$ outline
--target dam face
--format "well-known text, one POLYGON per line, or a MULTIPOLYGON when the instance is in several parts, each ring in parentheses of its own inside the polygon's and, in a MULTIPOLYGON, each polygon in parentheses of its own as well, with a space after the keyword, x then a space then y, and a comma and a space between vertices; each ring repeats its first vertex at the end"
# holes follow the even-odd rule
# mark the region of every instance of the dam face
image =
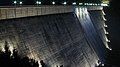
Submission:
MULTIPOLYGON (((104 25, 104 21, 103 17, 102 10, 93 10, 93 8, 92 7, 90 11, 90 8, 82 7, 77 7, 69 7, 66 11, 66 9, 52 12, 52 10, 50 7, 46 8, 45 7, 46 11, 48 8, 51 9, 52 14, 48 11, 47 13, 44 13, 44 9, 40 9, 38 10, 43 10, 41 14, 35 14, 33 9, 31 13, 32 15, 30 16, 29 14, 22 16, 18 16, 23 14, 21 12, 24 12, 24 10, 20 12, 20 14, 16 12, 15 13, 13 9, 14 14, 13 12, 14 15, 10 16, 9 10, 7 14, 5 13, 3 13, 7 16, 3 18, 3 16, 5 15, 1 14, 0 27, 0 47, 2 51, 5 41, 7 41, 10 47, 10 50, 14 49, 12 48, 17 48, 19 52, 20 55, 35 59, 39 61, 39 60, 43 60, 47 66, 48 67, 55 67, 64 65, 62 66, 65 67, 94 67, 97 65, 98 61, 104 62, 105 54, 105 48, 107 45, 105 33, 104 25)), ((7 8, 1 8, 1 11, 5 10, 7 8)), ((16 7, 15 11, 18 9, 16 7)))

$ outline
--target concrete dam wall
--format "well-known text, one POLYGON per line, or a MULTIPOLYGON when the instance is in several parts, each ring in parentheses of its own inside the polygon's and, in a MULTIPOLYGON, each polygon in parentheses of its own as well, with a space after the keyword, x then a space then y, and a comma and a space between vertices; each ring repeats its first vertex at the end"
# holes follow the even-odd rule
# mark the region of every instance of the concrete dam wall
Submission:
MULTIPOLYGON (((74 12, 75 8, 79 6, 72 6, 68 5, 70 6, 62 5, 57 6, 55 5, 56 6, 52 5, 47 6, 49 5, 40 5, 38 6, 0 6, 0 20, 5 19, 10 19, 17 18, 26 17, 35 16, 46 15, 50 14, 63 13, 74 12)), ((98 6, 87 6, 86 8, 89 10, 100 10, 104 7, 98 6)))
POLYGON ((105 52, 105 47, 106 39, 103 37, 105 37, 104 28, 102 23, 104 22, 103 18, 101 18, 101 15, 102 15, 100 9, 99 11, 89 10, 88 12, 87 8, 81 7, 83 8, 79 8, 79 7, 73 10, 76 12, 73 12, 73 11, 62 13, 49 14, 34 16, 30 16, 18 18, 4 20, 0 20, 0 49, 4 51, 3 47, 5 43, 5 41, 7 41, 10 47, 10 50, 14 49, 12 48, 17 48, 19 52, 20 55, 27 56, 30 58, 32 58, 38 60, 43 60, 47 66, 48 67, 55 67, 63 65, 63 67, 95 67, 97 64, 99 59, 102 62, 104 62, 105 52), (100 15, 99 17, 96 17, 96 15, 100 15), (99 26, 98 28, 96 27, 99 26))
POLYGON ((73 12, 74 10, 73 11, 73 6, 51 6, 53 5, 49 6, 45 5, 44 6, 40 5, 42 6, 10 6, 6 7, 8 6, 4 7, 5 6, 2 7, 1 5, 0 10, 0 20, 3 19, 10 19, 14 18, 27 17, 31 16, 46 15, 51 14, 62 13, 73 12))

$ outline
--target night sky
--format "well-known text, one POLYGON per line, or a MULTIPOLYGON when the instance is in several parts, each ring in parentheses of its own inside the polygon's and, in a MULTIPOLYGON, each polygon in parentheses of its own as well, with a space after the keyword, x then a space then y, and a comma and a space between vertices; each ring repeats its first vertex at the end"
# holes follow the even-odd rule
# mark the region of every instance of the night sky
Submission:
POLYGON ((108 29, 109 33, 108 37, 111 41, 109 44, 112 48, 114 50, 110 51, 109 52, 107 58, 107 60, 108 64, 113 65, 108 67, 113 67, 111 66, 116 67, 120 67, 120 13, 119 0, 112 0, 110 3, 110 7, 105 8, 106 17, 107 21, 106 23, 108 26, 107 31, 108 29))
MULTIPOLYGON (((71 4, 71 3, 76 1, 77 2, 86 2, 90 3, 88 2, 95 3, 100 3, 102 1, 98 0, 37 0, 43 2, 41 3, 43 4, 51 4, 52 1, 55 1, 57 3, 55 4, 60 4, 64 2, 65 1, 70 4, 71 4)), ((12 5, 12 4, 14 0, 0 0, 0 4, 1 6, 4 5, 8 5, 6 6, 11 5, 12 5)), ((19 1, 23 1, 23 4, 26 5, 34 5, 36 1, 36 0, 16 0, 19 1)))

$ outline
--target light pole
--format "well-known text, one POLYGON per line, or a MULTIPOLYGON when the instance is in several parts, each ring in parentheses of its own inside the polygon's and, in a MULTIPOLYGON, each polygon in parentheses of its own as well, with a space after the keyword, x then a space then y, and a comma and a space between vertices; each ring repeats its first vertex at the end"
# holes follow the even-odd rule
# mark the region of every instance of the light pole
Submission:
POLYGON ((17 1, 15 1, 17 0, 13 1, 13 3, 16 7, 17 4, 17 1))
POLYGON ((12 2, 15 4, 17 4, 17 1, 12 2))
POLYGON ((55 3, 53 0, 52 4, 54 5, 55 3))
POLYGON ((67 3, 68 2, 63 2, 63 5, 66 5, 67 3))
POLYGON ((73 2, 72 5, 76 5, 76 2, 73 2))
POLYGON ((41 2, 40 1, 36 1, 37 6, 38 5, 41 5, 41 2))
POLYGON ((39 5, 41 5, 41 2, 38 2, 39 5))
POLYGON ((22 5, 23 3, 24 2, 20 1, 19 4, 22 5))
POLYGON ((37 6, 39 2, 40 1, 36 1, 37 6))
POLYGON ((16 17, 16 9, 17 1, 15 1, 17 0, 13 1, 13 3, 15 6, 14 12, 15 14, 15 19, 16 17))

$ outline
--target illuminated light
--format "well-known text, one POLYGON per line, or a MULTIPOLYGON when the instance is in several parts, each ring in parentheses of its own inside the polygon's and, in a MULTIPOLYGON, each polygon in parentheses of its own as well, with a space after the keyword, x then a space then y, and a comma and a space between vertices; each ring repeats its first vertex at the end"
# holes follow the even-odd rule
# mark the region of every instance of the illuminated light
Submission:
POLYGON ((105 36, 106 41, 109 42, 111 41, 109 40, 107 40, 109 39, 105 36))
POLYGON ((93 2, 93 7, 95 5, 93 2))
POLYGON ((91 5, 91 3, 88 3, 88 5, 91 5))
POLYGON ((107 49, 112 50, 108 45, 107 43, 106 47, 107 49))
POLYGON ((105 45, 108 50, 109 48, 108 43, 106 41, 105 45))
POLYGON ((14 47, 10 45, 9 48, 9 50, 13 53, 14 48, 12 48, 14 47))
POLYGON ((95 5, 94 2, 93 5, 95 5))
POLYGON ((107 37, 106 38, 107 43, 109 41, 107 37))
POLYGON ((76 2, 71 3, 74 5, 76 5, 76 2))
POLYGON ((101 63, 102 62, 98 62, 99 66, 101 63))
POLYGON ((10 46, 9 49, 11 51, 11 55, 10 56, 14 55, 13 54, 13 50, 14 50, 13 46, 10 46))
POLYGON ((39 67, 43 67, 42 66, 40 62, 40 58, 39 60, 38 54, 31 50, 30 51, 31 53, 26 56, 29 57, 31 59, 33 59, 38 62, 39 67))
POLYGON ((106 24, 104 27, 108 27, 106 24))
POLYGON ((17 1, 12 2, 15 4, 17 4, 17 1))
POLYGON ((11 57, 13 53, 14 48, 13 45, 13 43, 12 45, 9 41, 8 43, 9 49, 11 53, 11 57))
POLYGON ((39 67, 43 67, 42 66, 40 62, 40 60, 38 60, 38 63, 39 67))
POLYGON ((90 5, 88 2, 87 5, 90 5))
POLYGON ((112 50, 111 47, 110 50, 112 50))
POLYGON ((108 27, 105 23, 104 26, 104 27, 108 27))
POLYGON ((79 11, 77 7, 76 10, 76 14, 79 18, 79 11))
POLYGON ((104 11, 102 9, 102 14, 105 15, 106 15, 104 11))
POLYGON ((105 32, 105 34, 110 34, 107 32, 105 32))
POLYGON ((55 3, 56 2, 52 2, 53 6, 55 3))
POLYGON ((99 66, 100 65, 96 60, 96 65, 99 66))
POLYGON ((89 5, 92 5, 92 3, 89 3, 89 5))
POLYGON ((97 6, 97 4, 94 5, 97 6))
POLYGON ((106 39, 107 42, 110 42, 110 40, 106 39))
POLYGON ((107 41, 110 42, 110 40, 107 41))
POLYGON ((107 32, 105 28, 103 28, 104 32, 106 33, 107 32))
POLYGON ((104 3, 102 3, 101 6, 108 6, 108 4, 104 3))
POLYGON ((108 20, 103 16, 103 20, 106 21, 108 20))
POLYGON ((89 3, 86 4, 89 5, 89 3))
POLYGON ((4 53, 5 51, 4 46, 1 46, 1 49, 4 53))
POLYGON ((84 3, 84 5, 87 5, 87 3, 84 3))
POLYGON ((86 4, 89 5, 89 3, 86 4))
POLYGON ((101 65, 104 66, 104 64, 101 65))
POLYGON ((112 51, 112 49, 110 48, 108 49, 112 51))
POLYGON ((79 5, 83 5, 83 3, 79 3, 79 5))
POLYGON ((36 4, 40 3, 38 2, 40 1, 36 1, 36 4))
POLYGON ((66 2, 62 3, 65 5, 68 3, 66 2))
POLYGON ((41 4, 41 2, 38 2, 38 4, 41 4))
POLYGON ((19 3, 20 5, 24 3, 22 2, 21 0, 19 3))
POLYGON ((97 4, 100 6, 101 6, 101 4, 97 4))

